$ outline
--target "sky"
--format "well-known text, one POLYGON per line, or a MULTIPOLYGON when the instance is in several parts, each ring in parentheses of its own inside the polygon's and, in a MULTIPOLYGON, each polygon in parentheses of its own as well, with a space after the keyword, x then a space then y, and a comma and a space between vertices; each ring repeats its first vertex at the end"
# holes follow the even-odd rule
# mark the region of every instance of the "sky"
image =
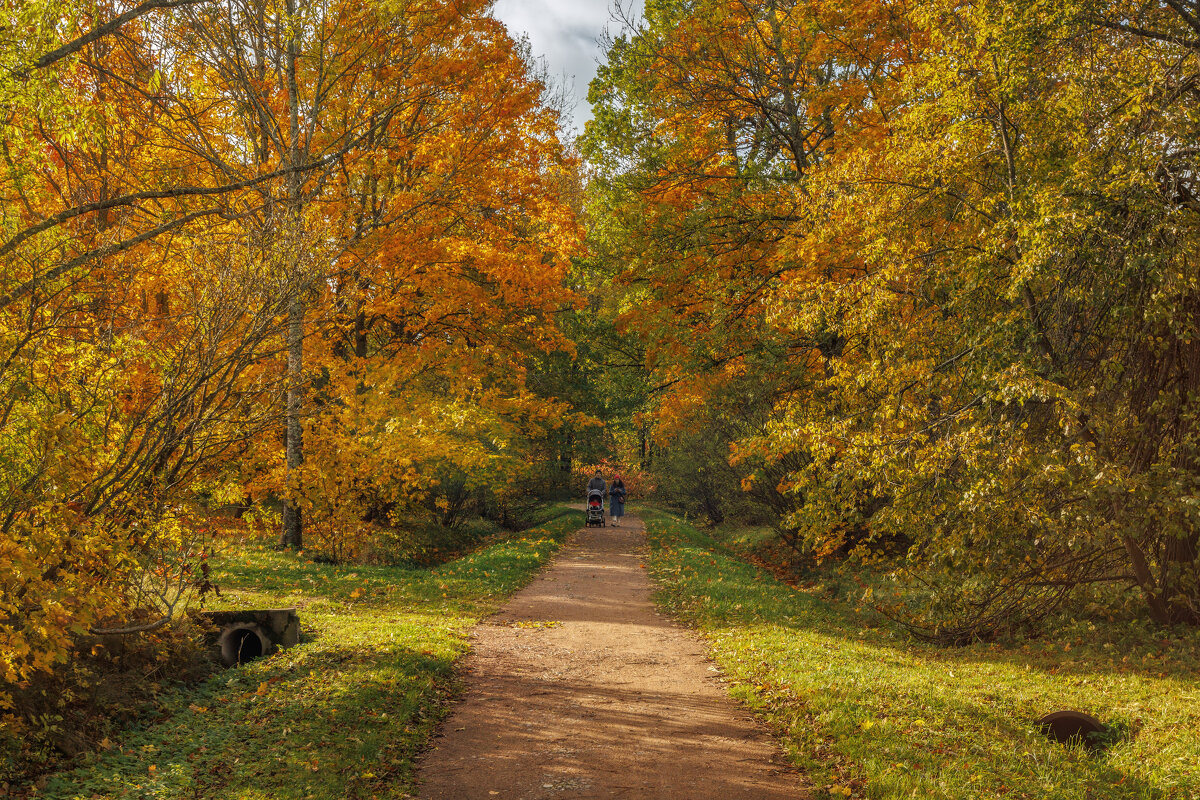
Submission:
MULTIPOLYGON (((597 64, 605 55, 600 40, 606 28, 618 33, 620 26, 612 21, 611 0, 497 0, 492 14, 504 23, 514 38, 528 35, 534 57, 544 58, 551 79, 565 84, 570 98, 574 100, 574 108, 569 110, 576 133, 581 133, 585 121, 591 118, 591 109, 586 100, 588 85, 594 76, 597 64)), ((633 11, 640 17, 643 0, 632 0, 633 11)), ((622 6, 629 9, 631 0, 624 0, 622 6)))

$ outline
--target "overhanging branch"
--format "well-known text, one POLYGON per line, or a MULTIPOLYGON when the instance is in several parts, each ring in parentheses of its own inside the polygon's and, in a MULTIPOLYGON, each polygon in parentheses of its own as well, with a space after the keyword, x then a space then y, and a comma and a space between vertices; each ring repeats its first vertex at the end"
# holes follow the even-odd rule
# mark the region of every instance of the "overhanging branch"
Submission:
POLYGON ((34 68, 42 69, 80 50, 89 44, 114 32, 127 23, 157 9, 168 9, 208 2, 208 0, 147 0, 147 1, 103 24, 84 35, 44 55, 33 64, 34 68))

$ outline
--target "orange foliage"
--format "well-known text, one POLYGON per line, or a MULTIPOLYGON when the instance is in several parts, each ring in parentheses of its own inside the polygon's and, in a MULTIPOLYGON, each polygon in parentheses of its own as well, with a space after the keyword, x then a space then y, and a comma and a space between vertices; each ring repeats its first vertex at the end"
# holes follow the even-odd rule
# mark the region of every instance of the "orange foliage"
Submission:
POLYGON ((620 476, 625 485, 629 501, 645 500, 653 497, 656 487, 653 475, 638 465, 618 462, 610 459, 602 459, 594 464, 577 466, 574 471, 577 479, 580 495, 584 493, 588 482, 599 469, 610 489, 615 477, 620 476))
POLYGON ((528 354, 566 346, 553 316, 572 301, 561 280, 580 233, 559 188, 575 168, 557 139, 557 117, 519 50, 481 0, 337 0, 285 14, 281 3, 201 4, 154 10, 85 44, 75 38, 112 20, 125 6, 34 1, 0 21, 6 68, 0 83, 7 107, 0 189, 0 523, 0 682, 12 685, 69 659, 73 641, 89 630, 160 623, 174 616, 195 590, 204 537, 184 509, 199 490, 220 497, 287 495, 306 505, 321 539, 349 537, 437 491, 437 470, 464 472, 470 485, 508 485, 527 465, 529 448, 566 413, 560 404, 535 396, 524 385, 528 354), (300 306, 304 347, 302 424, 311 455, 302 469, 285 478, 282 463, 288 314, 300 306), (74 41, 79 47, 42 64, 38 58, 74 41))

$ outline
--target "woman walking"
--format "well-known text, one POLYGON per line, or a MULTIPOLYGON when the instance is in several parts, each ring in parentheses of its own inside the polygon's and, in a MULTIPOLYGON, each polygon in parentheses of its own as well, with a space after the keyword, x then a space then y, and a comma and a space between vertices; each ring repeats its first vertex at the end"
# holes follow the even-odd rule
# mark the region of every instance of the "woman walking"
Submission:
POLYGON ((626 495, 626 488, 620 475, 616 475, 609 489, 610 509, 610 515, 613 521, 613 526, 619 526, 620 520, 623 516, 624 512, 624 506, 626 495))

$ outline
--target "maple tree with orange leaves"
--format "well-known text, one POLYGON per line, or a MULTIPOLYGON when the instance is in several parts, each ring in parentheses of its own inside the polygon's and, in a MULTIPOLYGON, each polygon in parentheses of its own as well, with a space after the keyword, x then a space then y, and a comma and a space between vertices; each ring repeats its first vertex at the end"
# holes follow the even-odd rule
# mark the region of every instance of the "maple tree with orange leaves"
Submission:
POLYGON ((277 3, 231 1, 82 5, 42 2, 5 12, 3 92, 10 117, 4 136, 3 282, 0 286, 0 462, 6 486, 0 499, 0 680, 13 687, 65 660, 85 634, 155 631, 177 616, 201 583, 207 536, 195 497, 284 499, 286 544, 302 548, 306 520, 319 548, 359 547, 365 521, 400 518, 439 500, 439 469, 499 492, 528 473, 527 450, 564 418, 562 404, 526 389, 524 376, 529 354, 567 347, 553 316, 573 302, 562 276, 580 237, 574 213, 558 192, 575 168, 557 138, 557 115, 529 61, 482 2, 277 3))

